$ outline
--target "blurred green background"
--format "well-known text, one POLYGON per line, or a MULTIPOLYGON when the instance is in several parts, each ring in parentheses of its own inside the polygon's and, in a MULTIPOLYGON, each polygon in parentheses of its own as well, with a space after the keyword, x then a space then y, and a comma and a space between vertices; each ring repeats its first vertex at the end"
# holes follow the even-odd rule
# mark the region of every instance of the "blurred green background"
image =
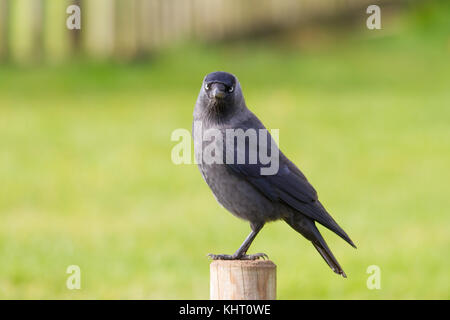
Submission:
POLYGON ((57 64, 46 61, 21 64, 7 59, 0 66, 0 298, 42 299, 209 299, 209 263, 206 253, 233 253, 250 231, 248 224, 238 220, 217 204, 195 165, 174 165, 171 161, 171 132, 178 128, 191 129, 193 107, 204 75, 217 70, 232 72, 239 77, 248 105, 269 128, 280 128, 280 147, 303 171, 316 188, 323 203, 358 246, 357 251, 326 229, 321 228, 329 245, 349 277, 345 280, 333 273, 310 244, 283 222, 268 224, 256 239, 250 251, 267 253, 278 266, 278 299, 449 299, 450 197, 450 7, 448 1, 426 1, 409 3, 382 12, 382 30, 367 30, 365 8, 344 17, 311 20, 280 32, 218 41, 183 41, 160 49, 148 57, 127 60, 93 59, 84 54, 57 64), (67 290, 66 267, 79 264, 81 271, 81 290, 67 290), (381 267, 381 290, 369 290, 366 284, 370 264, 381 267))

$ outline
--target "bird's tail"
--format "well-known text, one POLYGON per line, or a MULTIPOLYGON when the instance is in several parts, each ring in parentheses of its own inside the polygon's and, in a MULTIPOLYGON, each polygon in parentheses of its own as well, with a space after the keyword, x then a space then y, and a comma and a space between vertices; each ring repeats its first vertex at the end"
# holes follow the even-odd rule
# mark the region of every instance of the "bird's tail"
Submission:
POLYGON ((333 271, 338 274, 343 276, 345 278, 347 277, 344 271, 333 254, 322 236, 316 226, 313 220, 306 217, 299 219, 298 220, 299 216, 297 216, 293 219, 285 219, 286 222, 295 230, 311 241, 314 246, 319 253, 333 271))
POLYGON ((317 250, 330 267, 334 272, 340 275, 342 275, 342 277, 347 278, 347 277, 344 271, 340 265, 327 245, 324 240, 324 245, 317 243, 313 241, 312 243, 317 250))

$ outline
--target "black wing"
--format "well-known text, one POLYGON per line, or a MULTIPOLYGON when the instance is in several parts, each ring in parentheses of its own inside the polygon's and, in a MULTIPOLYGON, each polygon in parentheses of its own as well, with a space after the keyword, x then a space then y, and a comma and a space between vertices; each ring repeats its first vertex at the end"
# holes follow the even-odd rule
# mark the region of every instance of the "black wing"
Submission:
MULTIPOLYGON (((224 162, 231 172, 246 180, 264 195, 264 196, 272 201, 277 201, 283 203, 328 228, 340 236, 350 244, 355 247, 351 240, 345 232, 334 220, 325 209, 319 201, 316 191, 297 167, 286 157, 279 150, 279 168, 277 173, 272 175, 261 175, 261 169, 270 166, 270 164, 264 164, 259 157, 260 141, 260 136, 258 136, 258 145, 257 149, 258 155, 256 163, 252 164, 249 163, 249 145, 250 139, 245 139, 245 152, 246 158, 244 164, 239 164, 237 160, 236 155, 241 151, 242 153, 243 144, 239 145, 237 138, 234 142, 234 159, 233 163, 228 163, 224 162)), ((272 138, 266 130, 268 140, 267 144, 268 154, 279 148, 270 142, 272 138), (275 149, 270 148, 273 145, 275 149)), ((245 131, 251 126, 245 123, 241 128, 245 131)), ((254 121, 255 117, 251 123, 254 129, 255 122, 254 121)), ((259 127, 265 129, 258 120, 259 127)))

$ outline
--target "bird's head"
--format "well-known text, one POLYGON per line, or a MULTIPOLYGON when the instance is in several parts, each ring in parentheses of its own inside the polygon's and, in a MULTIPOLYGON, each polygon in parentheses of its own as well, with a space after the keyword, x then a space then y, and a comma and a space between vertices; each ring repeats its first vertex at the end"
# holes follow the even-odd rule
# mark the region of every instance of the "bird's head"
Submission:
POLYGON ((211 117, 224 117, 235 112, 242 107, 244 101, 240 85, 238 79, 232 74, 225 72, 212 72, 204 78, 201 90, 198 98, 197 105, 201 110, 204 113, 211 117))

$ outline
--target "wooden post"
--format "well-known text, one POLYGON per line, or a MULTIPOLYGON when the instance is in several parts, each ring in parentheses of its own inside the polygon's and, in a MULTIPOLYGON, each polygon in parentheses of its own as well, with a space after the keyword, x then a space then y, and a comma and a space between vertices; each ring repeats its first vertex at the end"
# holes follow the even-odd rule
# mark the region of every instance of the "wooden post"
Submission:
POLYGON ((210 300, 276 300, 276 266, 271 260, 215 260, 210 265, 210 300))
POLYGON ((43 4, 41 0, 17 0, 15 1, 10 1, 11 9, 9 18, 10 24, 10 34, 8 35, 10 42, 10 48, 12 59, 20 63, 28 63, 38 61, 42 53, 43 19, 43 4))
POLYGON ((67 7, 71 4, 69 1, 64 1, 44 0, 43 5, 44 5, 43 38, 43 42, 45 59, 51 63, 63 61, 70 53, 71 48, 70 37, 72 32, 76 32, 79 30, 68 30, 66 26, 66 20, 69 15, 66 12, 67 7))
POLYGON ((97 0, 93 1, 83 1, 82 4, 83 4, 81 16, 83 34, 82 34, 84 46, 88 55, 101 59, 105 59, 110 58, 114 50, 116 31, 115 19, 116 11, 116 2, 111 0, 97 0))

